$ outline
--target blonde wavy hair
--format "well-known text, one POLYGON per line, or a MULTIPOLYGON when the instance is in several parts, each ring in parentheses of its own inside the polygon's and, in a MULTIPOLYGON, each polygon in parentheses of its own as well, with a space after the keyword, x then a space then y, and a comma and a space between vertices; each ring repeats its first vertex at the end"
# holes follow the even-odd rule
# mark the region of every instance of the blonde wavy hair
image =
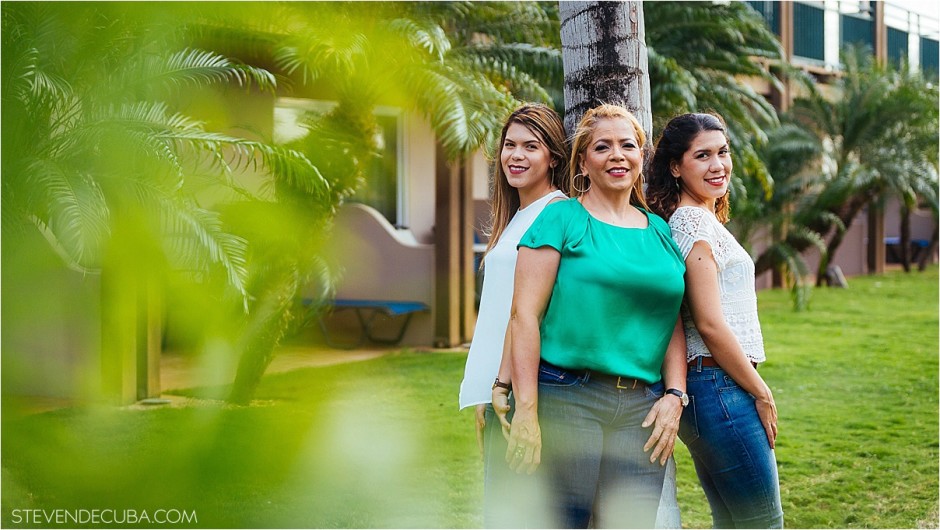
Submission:
MULTIPOLYGON (((578 197, 583 194, 574 185, 575 177, 579 175, 579 167, 599 121, 607 119, 626 119, 635 129, 640 150, 644 153, 647 141, 644 129, 634 115, 623 106, 605 103, 591 109, 586 112, 580 121, 572 137, 572 147, 569 168, 569 181, 568 186, 578 197)), ((632 205, 641 207, 648 210, 644 190, 644 177, 642 171, 634 183, 630 201, 632 205)), ((587 179, 585 174, 580 177, 587 179)))

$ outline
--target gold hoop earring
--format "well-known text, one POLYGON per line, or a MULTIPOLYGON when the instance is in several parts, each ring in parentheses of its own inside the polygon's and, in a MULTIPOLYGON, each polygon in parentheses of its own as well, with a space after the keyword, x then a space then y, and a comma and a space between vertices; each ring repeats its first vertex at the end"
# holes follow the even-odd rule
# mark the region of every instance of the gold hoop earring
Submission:
POLYGON ((580 195, 582 195, 590 190, 591 186, 591 182, 588 176, 578 173, 572 178, 572 188, 580 195), (578 177, 582 177, 583 180, 587 182, 587 187, 584 189, 579 189, 577 185, 578 177))

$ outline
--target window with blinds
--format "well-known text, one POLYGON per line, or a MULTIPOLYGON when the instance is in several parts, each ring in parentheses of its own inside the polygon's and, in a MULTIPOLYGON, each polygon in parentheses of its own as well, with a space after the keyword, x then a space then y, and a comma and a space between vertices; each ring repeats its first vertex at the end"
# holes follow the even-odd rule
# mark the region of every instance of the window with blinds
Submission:
POLYGON ((794 56, 817 61, 823 61, 825 57, 824 38, 824 9, 803 3, 794 2, 793 7, 794 56))

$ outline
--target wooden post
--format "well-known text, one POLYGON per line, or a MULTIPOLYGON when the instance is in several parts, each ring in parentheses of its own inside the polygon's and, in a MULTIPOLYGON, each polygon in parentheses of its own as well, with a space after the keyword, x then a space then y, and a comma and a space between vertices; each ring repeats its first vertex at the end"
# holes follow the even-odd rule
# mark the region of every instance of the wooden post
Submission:
POLYGON ((461 326, 461 343, 469 342, 472 338, 476 321, 475 300, 475 293, 476 287, 475 278, 473 241, 475 220, 473 202, 473 180, 469 165, 470 161, 466 160, 461 163, 459 200, 461 216, 460 229, 460 302, 461 326))
MULTIPOLYGON (((778 31, 783 52, 783 61, 787 64, 792 64, 794 44, 794 13, 792 0, 788 0, 779 3, 778 31)), ((789 76, 783 70, 781 74, 782 91, 771 85, 771 99, 778 112, 785 112, 790 108, 792 95, 789 76)), ((786 266, 779 265, 773 268, 771 281, 772 287, 787 287, 787 278, 785 274, 786 266)), ((790 223, 786 222, 779 227, 779 233, 774 235, 780 240, 785 240, 790 223)), ((791 215, 793 207, 787 206, 787 215, 791 215)))
MULTIPOLYGON (((126 405, 142 399, 160 396, 160 356, 162 349, 162 300, 160 284, 150 271, 140 270, 140 262, 126 258, 121 251, 114 251, 106 257, 101 276, 101 368, 103 396, 107 402, 118 405, 126 405)), ((114 249, 133 249, 126 232, 119 232, 114 239, 114 249)))
POLYGON ((885 7, 883 1, 874 1, 870 3, 873 7, 873 45, 875 58, 878 63, 883 65, 887 63, 887 28, 885 22, 885 7))
POLYGON ((106 268, 102 271, 101 280, 102 303, 101 310, 102 314, 101 357, 102 388, 106 401, 120 406, 132 403, 137 399, 137 324, 138 304, 136 283, 131 272, 118 267, 106 268))
POLYGON ((137 337, 136 347, 137 357, 136 375, 137 379, 136 399, 158 398, 161 394, 160 371, 160 358, 162 350, 162 312, 161 297, 157 283, 149 279, 143 282, 138 292, 137 337))
MULTIPOLYGON (((867 258, 868 274, 881 274, 885 271, 886 252, 884 238, 885 234, 884 225, 884 208, 875 201, 868 208, 868 233, 867 258)), ((873 39, 875 59, 879 64, 883 65, 887 64, 887 29, 885 23, 885 13, 884 2, 880 1, 871 2, 874 8, 873 17, 873 39)))
POLYGON ((871 203, 868 208, 867 222, 868 226, 867 262, 868 274, 880 274, 884 272, 886 257, 884 221, 884 212, 877 200, 871 203))
MULTIPOLYGON (((793 4, 792 0, 787 0, 780 2, 779 7, 778 29, 781 46, 783 50, 783 61, 787 64, 792 64, 794 40, 793 21, 793 4)), ((783 87, 782 91, 772 86, 771 89, 771 102, 779 112, 785 112, 790 108, 792 95, 789 77, 785 74, 781 74, 781 80, 783 87)))
POLYGON ((434 230, 435 252, 435 283, 433 312, 434 316, 434 346, 440 348, 453 346, 460 343, 460 226, 462 217, 460 213, 460 166, 449 162, 443 149, 438 145, 436 151, 435 192, 435 226, 434 230))

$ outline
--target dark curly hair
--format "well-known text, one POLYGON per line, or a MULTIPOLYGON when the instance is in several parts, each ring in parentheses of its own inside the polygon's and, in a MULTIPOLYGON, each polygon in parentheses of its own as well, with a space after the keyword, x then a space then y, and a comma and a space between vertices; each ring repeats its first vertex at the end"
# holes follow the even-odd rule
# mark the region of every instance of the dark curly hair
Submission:
MULTIPOLYGON (((677 208, 680 197, 680 181, 673 175, 670 167, 673 162, 680 163, 696 136, 704 131, 722 131, 727 141, 728 135, 724 121, 720 115, 713 113, 689 113, 674 117, 665 126, 657 142, 647 172, 648 181, 647 202, 654 213, 668 220, 677 208)), ((728 193, 717 200, 715 208, 716 217, 723 223, 728 222, 730 210, 728 193)))

